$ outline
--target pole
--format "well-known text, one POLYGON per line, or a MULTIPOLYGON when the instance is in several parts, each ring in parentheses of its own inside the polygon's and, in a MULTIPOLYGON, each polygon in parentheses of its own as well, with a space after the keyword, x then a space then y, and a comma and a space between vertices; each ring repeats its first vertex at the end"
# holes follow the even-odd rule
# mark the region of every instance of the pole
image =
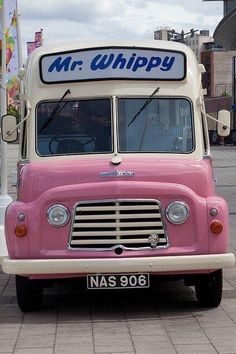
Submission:
MULTIPOLYGON (((17 47, 18 53, 18 64, 19 68, 22 68, 23 66, 22 52, 21 37, 20 17, 20 15, 18 12, 18 2, 16 2, 16 6, 17 22, 17 35, 18 43, 17 47)), ((24 94, 24 84, 22 79, 20 77, 20 87, 19 91, 20 95, 20 118, 21 122, 24 117, 24 103, 22 97, 24 94)))
POLYGON ((22 56, 22 51, 21 40, 21 36, 20 19, 20 14, 18 12, 18 3, 16 0, 16 8, 17 24, 17 30, 18 46, 18 60, 19 68, 22 68, 23 63, 22 56))
POLYGON ((233 121, 232 128, 234 131, 236 128, 236 56, 233 57, 232 74, 232 87, 233 91, 232 98, 233 117, 233 121))
MULTIPOLYGON (((12 200, 12 199, 7 193, 8 189, 7 172, 7 143, 1 139, 1 183, 0 206, 0 257, 7 256, 7 250, 5 241, 4 226, 5 212, 7 207, 12 200)), ((4 1, 1 10, 1 20, 2 42, 2 53, 1 84, 0 98, 1 112, 1 117, 7 113, 7 82, 6 59, 6 28, 4 12, 4 1)))

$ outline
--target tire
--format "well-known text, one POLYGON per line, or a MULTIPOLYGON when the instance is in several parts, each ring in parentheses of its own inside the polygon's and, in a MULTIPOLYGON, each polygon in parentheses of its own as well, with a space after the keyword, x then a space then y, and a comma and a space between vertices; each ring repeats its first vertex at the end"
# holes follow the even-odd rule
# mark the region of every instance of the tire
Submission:
POLYGON ((222 269, 221 269, 209 274, 200 276, 200 278, 196 281, 195 285, 196 295, 198 301, 201 306, 206 307, 218 307, 220 304, 222 297, 222 286, 223 284, 222 269))
POLYGON ((42 308, 43 300, 43 288, 41 283, 40 285, 40 281, 36 280, 31 280, 26 277, 25 277, 17 275, 15 276, 16 284, 16 289, 17 299, 18 305, 23 312, 36 311, 41 309, 42 308))

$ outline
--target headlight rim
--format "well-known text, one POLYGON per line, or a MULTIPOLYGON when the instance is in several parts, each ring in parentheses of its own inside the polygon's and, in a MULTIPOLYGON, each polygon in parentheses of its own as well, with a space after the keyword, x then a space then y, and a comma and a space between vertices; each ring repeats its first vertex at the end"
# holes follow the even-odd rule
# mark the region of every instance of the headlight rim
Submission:
POLYGON ((50 225, 55 227, 58 228, 62 227, 68 224, 68 223, 70 219, 70 213, 68 208, 62 204, 54 204, 48 208, 47 211, 47 220, 50 225), (67 216, 65 221, 61 224, 57 224, 53 223, 50 219, 50 213, 52 210, 52 209, 56 208, 59 207, 63 209, 66 213, 67 216))
POLYGON ((166 206, 165 214, 167 219, 170 223, 175 225, 179 225, 183 224, 188 220, 190 212, 190 209, 187 203, 183 202, 185 201, 176 200, 168 204, 167 208, 166 206), (185 207, 186 211, 186 215, 184 219, 181 221, 177 221, 179 222, 174 221, 170 218, 169 214, 171 207, 175 204, 180 204, 180 205, 185 207))

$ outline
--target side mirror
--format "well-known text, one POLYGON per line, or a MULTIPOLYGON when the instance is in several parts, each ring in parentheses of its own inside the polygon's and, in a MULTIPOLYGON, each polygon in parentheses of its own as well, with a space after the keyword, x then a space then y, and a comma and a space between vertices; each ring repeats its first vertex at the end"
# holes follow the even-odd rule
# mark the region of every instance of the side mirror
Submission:
POLYGON ((230 132, 230 112, 226 110, 222 110, 218 112, 218 118, 217 131, 218 135, 222 137, 226 137, 229 136, 230 132))
POLYGON ((11 115, 3 115, 1 121, 1 130, 2 140, 9 143, 15 142, 18 138, 17 120, 15 116, 11 115))

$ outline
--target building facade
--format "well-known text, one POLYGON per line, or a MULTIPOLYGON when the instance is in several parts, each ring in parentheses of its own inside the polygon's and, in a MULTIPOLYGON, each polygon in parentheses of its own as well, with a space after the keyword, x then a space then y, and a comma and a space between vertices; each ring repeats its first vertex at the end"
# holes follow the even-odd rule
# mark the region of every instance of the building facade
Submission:
POLYGON ((173 33, 173 29, 172 31, 171 27, 157 27, 157 30, 154 31, 154 39, 157 40, 166 40, 168 41, 172 39, 173 33))
POLYGON ((225 97, 233 95, 232 84, 232 65, 233 57, 236 56, 236 51, 227 51, 221 46, 216 44, 213 37, 209 35, 209 30, 203 30, 197 31, 191 30, 187 33, 178 33, 169 27, 165 27, 163 28, 158 28, 154 33, 154 39, 161 40, 166 40, 181 41, 190 47, 194 52, 199 62, 205 66, 206 72, 203 76, 203 87, 206 88, 208 97, 225 97))
POLYGON ((231 11, 236 8, 236 0, 225 0, 224 3, 224 16, 228 14, 231 11))
POLYGON ((202 0, 205 1, 223 1, 224 3, 224 16, 225 16, 231 11, 236 8, 236 0, 202 0))
POLYGON ((185 44, 189 46, 194 52, 199 62, 201 62, 201 53, 205 48, 205 43, 207 43, 214 42, 214 41, 213 37, 209 35, 209 30, 200 30, 200 32, 196 34, 193 35, 195 36, 189 36, 185 38, 185 44))
POLYGON ((216 42, 217 43, 223 46, 225 49, 230 50, 236 50, 236 36, 235 32, 236 22, 236 0, 202 0, 205 1, 223 1, 224 7, 224 16, 217 26, 214 32, 214 38, 216 42))
POLYGON ((207 96, 213 97, 226 96, 232 96, 232 58, 236 55, 236 51, 225 51, 213 42, 205 44, 205 49, 201 53, 201 63, 205 66, 206 72, 203 76, 203 87, 207 89, 207 96))

